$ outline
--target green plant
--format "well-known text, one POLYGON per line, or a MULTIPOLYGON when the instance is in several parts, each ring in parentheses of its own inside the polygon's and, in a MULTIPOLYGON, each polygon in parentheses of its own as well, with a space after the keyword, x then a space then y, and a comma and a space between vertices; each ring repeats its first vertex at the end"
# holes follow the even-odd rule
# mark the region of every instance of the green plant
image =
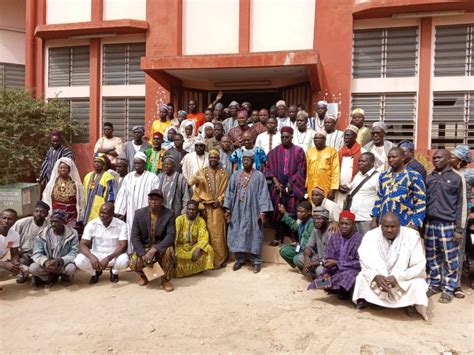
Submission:
POLYGON ((72 136, 81 131, 81 125, 71 117, 69 107, 66 103, 56 98, 47 100, 35 99, 28 91, 6 89, 0 91, 0 184, 7 184, 21 181, 38 175, 45 154, 49 146, 50 134, 51 130, 56 128, 63 132, 63 136, 67 144, 72 136))

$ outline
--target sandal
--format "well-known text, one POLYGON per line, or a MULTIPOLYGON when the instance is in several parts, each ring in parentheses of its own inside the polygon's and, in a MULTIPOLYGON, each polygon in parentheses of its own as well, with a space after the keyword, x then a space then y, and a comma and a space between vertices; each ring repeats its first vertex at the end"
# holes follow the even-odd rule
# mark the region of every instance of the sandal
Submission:
POLYGON ((428 298, 429 298, 434 295, 440 293, 441 291, 440 289, 436 287, 431 287, 431 285, 428 289, 426 294, 428 298))
POLYGON ((412 318, 418 317, 419 313, 417 312, 416 307, 412 305, 405 308, 405 311, 408 316, 412 318))
POLYGON ((439 303, 441 303, 446 304, 451 302, 452 300, 452 295, 448 293, 444 292, 443 292, 439 299, 439 303))
POLYGON ((462 287, 457 287, 454 292, 454 297, 459 298, 457 299, 461 299, 465 298, 465 294, 461 288, 462 287))

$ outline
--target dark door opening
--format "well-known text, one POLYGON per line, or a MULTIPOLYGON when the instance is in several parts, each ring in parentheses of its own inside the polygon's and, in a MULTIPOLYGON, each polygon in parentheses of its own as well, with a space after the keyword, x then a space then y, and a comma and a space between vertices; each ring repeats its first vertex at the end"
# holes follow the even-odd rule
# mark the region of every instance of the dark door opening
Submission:
MULTIPOLYGON (((240 105, 243 102, 248 102, 252 105, 252 109, 258 109, 265 108, 269 109, 273 105, 281 98, 279 90, 251 91, 223 91, 224 95, 221 101, 226 108, 232 101, 237 101, 240 105)), ((214 91, 208 93, 209 98, 209 102, 213 102, 218 92, 214 91)))

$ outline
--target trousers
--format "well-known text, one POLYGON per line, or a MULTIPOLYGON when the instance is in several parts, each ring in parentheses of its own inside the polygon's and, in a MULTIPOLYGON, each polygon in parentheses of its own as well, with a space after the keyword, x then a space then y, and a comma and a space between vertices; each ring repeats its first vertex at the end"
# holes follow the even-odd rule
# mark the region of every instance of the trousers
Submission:
POLYGON ((29 272, 33 275, 39 277, 42 281, 47 281, 50 275, 59 275, 64 274, 67 276, 73 276, 75 273, 77 269, 76 265, 73 263, 68 263, 68 264, 58 268, 52 272, 47 271, 47 269, 41 265, 37 263, 34 263, 29 266, 29 272))
MULTIPOLYGON (((127 254, 123 253, 109 262, 108 266, 111 270, 113 274, 118 274, 119 271, 124 271, 128 267, 129 259, 127 254)), ((82 254, 78 254, 74 262, 78 268, 88 273, 94 277, 96 270, 93 269, 90 259, 81 253, 82 254)), ((91 250, 91 253, 99 259, 99 261, 106 257, 109 254, 96 252, 91 250)))

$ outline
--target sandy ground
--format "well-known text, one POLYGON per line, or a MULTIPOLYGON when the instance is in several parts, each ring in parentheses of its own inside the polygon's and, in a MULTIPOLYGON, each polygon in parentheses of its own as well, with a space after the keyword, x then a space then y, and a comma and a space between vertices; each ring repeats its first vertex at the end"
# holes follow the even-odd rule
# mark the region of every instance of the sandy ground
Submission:
POLYGON ((448 305, 440 305, 435 298, 430 304, 429 321, 408 318, 402 310, 368 310, 358 313, 350 302, 343 302, 320 291, 306 291, 308 282, 301 276, 284 265, 265 264, 260 274, 253 274, 248 266, 235 273, 229 268, 175 281, 176 291, 167 294, 156 283, 140 288, 133 273, 122 274, 119 284, 111 284, 105 274, 97 285, 88 286, 88 275, 79 271, 74 285, 68 288, 58 285, 50 290, 33 289, 25 285, 18 285, 12 280, 0 282, 5 291, 0 294, 0 349, 1 353, 167 353, 263 353, 278 352, 301 353, 343 353, 380 354, 413 353, 474 353, 474 296, 470 289, 465 290, 468 294, 467 299, 454 301, 448 305))

